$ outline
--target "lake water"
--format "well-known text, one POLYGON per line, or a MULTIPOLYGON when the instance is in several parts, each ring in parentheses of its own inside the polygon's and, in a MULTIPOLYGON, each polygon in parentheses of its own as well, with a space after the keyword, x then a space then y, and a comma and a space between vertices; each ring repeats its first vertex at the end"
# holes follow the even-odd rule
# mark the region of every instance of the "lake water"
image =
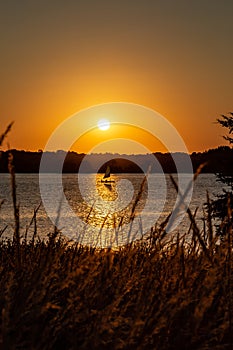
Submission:
MULTIPOLYGON (((105 186, 101 181, 101 176, 93 174, 65 174, 62 178, 62 190, 65 194, 61 197, 61 183, 57 174, 42 174, 39 186, 39 174, 17 174, 17 198, 20 208, 20 228, 21 236, 24 236, 27 228, 29 239, 34 231, 33 225, 29 227, 35 209, 40 205, 42 192, 43 201, 37 213, 37 225, 38 233, 41 238, 46 238, 49 232, 53 232, 53 223, 57 223, 63 234, 69 238, 78 240, 83 243, 99 246, 120 245, 140 237, 149 230, 152 225, 161 223, 174 208, 177 198, 176 192, 168 175, 158 174, 152 174, 141 190, 144 174, 120 174, 111 176, 114 182, 105 186)), ((189 207, 193 212, 198 206, 197 220, 202 227, 203 205, 206 200, 206 190, 213 200, 216 195, 222 191, 223 184, 216 182, 215 174, 201 174, 195 182, 189 207)), ((2 237, 12 237, 14 226, 13 209, 12 204, 10 178, 9 174, 0 174, 0 200, 4 200, 0 212, 0 230, 6 228, 2 237)), ((186 215, 174 229, 184 233, 190 225, 186 215)), ((182 174, 182 181, 187 184, 190 178, 188 174, 182 174)))

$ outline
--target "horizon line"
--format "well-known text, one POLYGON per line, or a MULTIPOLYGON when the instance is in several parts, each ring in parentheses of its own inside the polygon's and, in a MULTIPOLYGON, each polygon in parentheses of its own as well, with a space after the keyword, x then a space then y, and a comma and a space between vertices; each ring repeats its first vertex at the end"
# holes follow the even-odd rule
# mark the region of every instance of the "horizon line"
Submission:
POLYGON ((157 151, 145 153, 127 153, 109 152, 101 153, 103 152, 97 153, 90 153, 80 152, 72 150, 67 151, 58 149, 59 150, 47 150, 45 151, 41 149, 35 150, 26 150, 13 148, 5 150, 0 150, 0 154, 2 152, 10 152, 15 151, 19 152, 32 153, 61 153, 74 153, 80 155, 117 155, 121 156, 125 155, 130 156, 144 156, 152 154, 183 154, 190 155, 196 153, 196 154, 201 153, 203 153, 220 149, 221 150, 228 149, 232 149, 233 147, 231 147, 227 145, 221 145, 214 148, 210 148, 206 150, 200 151, 195 151, 187 153, 182 151, 168 152, 157 151))

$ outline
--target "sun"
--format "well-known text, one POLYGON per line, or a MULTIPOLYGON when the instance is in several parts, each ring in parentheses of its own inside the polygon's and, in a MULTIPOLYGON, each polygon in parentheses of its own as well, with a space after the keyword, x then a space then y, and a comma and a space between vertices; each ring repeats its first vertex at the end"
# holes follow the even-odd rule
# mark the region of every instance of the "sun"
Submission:
POLYGON ((109 129, 110 125, 110 124, 109 120, 105 119, 100 119, 97 124, 99 129, 104 131, 109 129))

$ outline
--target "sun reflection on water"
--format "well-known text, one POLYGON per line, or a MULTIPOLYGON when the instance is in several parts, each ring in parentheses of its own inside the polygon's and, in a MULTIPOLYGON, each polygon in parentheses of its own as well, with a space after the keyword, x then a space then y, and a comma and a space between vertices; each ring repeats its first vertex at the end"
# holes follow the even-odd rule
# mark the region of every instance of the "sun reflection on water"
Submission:
MULTIPOLYGON (((132 177, 128 177, 127 174, 117 175, 111 175, 111 183, 104 183, 100 181, 104 175, 100 174, 88 176, 88 180, 86 183, 86 189, 88 193, 89 200, 88 204, 81 194, 78 183, 76 185, 72 184, 72 192, 69 191, 69 185, 65 184, 65 192, 67 200, 78 217, 86 224, 101 228, 119 228, 124 225, 129 223, 132 219, 132 211, 135 205, 135 200, 137 199, 140 189, 142 179, 143 181, 143 176, 140 177, 140 181, 135 181, 132 177), (128 194, 129 193, 123 193, 126 197, 121 199, 118 192, 122 181, 126 180, 129 182, 128 187, 132 186, 133 193, 132 200, 128 194), (127 203, 127 205, 122 208, 122 204, 127 203), (94 186, 95 190, 90 189, 94 186), (129 203, 128 200, 127 195, 129 198, 129 203)), ((147 196, 147 183, 145 183, 144 189, 140 196, 140 200, 137 201, 137 205, 135 211, 135 216, 139 216, 144 207, 147 196)))

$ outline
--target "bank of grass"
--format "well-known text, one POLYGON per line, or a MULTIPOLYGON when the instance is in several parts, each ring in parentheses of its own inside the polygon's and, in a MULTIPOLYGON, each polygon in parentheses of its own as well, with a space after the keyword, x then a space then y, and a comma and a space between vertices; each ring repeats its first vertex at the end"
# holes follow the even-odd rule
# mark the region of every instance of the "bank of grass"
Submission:
POLYGON ((41 241, 36 235, 36 209, 33 220, 35 236, 29 241, 19 237, 19 214, 16 197, 13 162, 11 158, 9 164, 12 181, 12 195, 14 206, 15 230, 13 239, 0 241, 0 301, 1 315, 0 348, 5 349, 162 349, 232 349, 232 241, 231 210, 228 202, 228 215, 222 224, 222 228, 225 235, 220 241, 215 237, 210 213, 207 208, 205 226, 200 230, 195 221, 195 216, 188 210, 190 225, 186 234, 169 240, 165 232, 166 222, 159 227, 152 228, 150 236, 145 240, 138 241, 115 250, 90 248, 65 241, 56 230, 50 234, 47 241, 41 241))

